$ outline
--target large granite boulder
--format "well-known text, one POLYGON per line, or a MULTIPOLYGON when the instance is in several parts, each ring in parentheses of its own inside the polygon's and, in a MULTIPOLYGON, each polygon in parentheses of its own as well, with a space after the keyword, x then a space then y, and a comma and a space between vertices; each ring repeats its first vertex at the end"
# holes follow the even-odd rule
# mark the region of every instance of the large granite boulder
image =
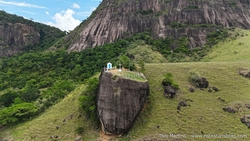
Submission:
POLYGON ((98 116, 102 125, 102 130, 107 134, 121 134, 127 132, 132 126, 136 118, 139 114, 142 109, 145 102, 150 92, 148 82, 139 82, 134 80, 126 79, 122 77, 113 74, 109 72, 102 72, 101 76, 100 76, 97 101, 97 108, 98 116))

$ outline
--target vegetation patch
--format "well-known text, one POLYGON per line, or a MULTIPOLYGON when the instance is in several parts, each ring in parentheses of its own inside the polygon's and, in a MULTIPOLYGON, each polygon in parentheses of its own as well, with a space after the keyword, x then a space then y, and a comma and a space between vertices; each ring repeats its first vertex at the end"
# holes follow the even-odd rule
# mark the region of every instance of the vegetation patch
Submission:
POLYGON ((63 141, 73 140, 79 135, 83 138, 82 139, 91 141, 97 139, 99 135, 99 130, 96 125, 92 123, 89 119, 87 119, 84 111, 79 107, 80 105, 79 99, 82 95, 86 89, 86 85, 84 84, 82 85, 78 85, 73 91, 60 101, 44 111, 44 113, 30 119, 29 120, 17 125, 8 127, 4 127, 0 132, 0 136, 2 140, 19 140, 23 141, 34 140, 44 141, 55 140, 65 140, 63 141))
POLYGON ((141 10, 136 12, 143 15, 148 15, 153 13, 153 10, 152 9, 148 9, 146 10, 141 10))
POLYGON ((198 5, 189 5, 182 10, 198 10, 199 9, 198 5))
MULTIPOLYGON (((149 98, 150 103, 148 106, 153 110, 147 110, 141 113, 145 116, 140 116, 131 130, 127 134, 122 137, 122 140, 129 140, 152 139, 165 140, 164 136, 160 136, 159 134, 163 135, 178 134, 185 134, 187 138, 184 140, 193 140, 190 135, 196 134, 200 135, 209 134, 224 134, 247 135, 242 138, 238 138, 238 140, 248 140, 249 136, 249 130, 247 126, 241 123, 240 118, 245 115, 249 115, 250 111, 246 108, 241 110, 234 114, 223 111, 223 108, 232 105, 229 103, 249 103, 250 100, 249 95, 249 89, 248 85, 250 84, 246 79, 238 75, 237 70, 240 66, 245 67, 250 66, 249 62, 221 63, 208 62, 210 63, 180 63, 158 64, 146 64, 146 70, 145 74, 148 79, 151 90, 151 94, 149 98), (193 93, 189 92, 190 82, 187 81, 190 73, 186 73, 191 70, 199 70, 200 76, 206 76, 206 78, 210 80, 211 85, 219 87, 220 91, 213 93, 209 93, 203 90, 197 90, 193 93), (161 74, 171 73, 174 77, 174 79, 178 84, 181 91, 179 95, 172 99, 165 99, 162 92, 161 80, 165 78, 161 74), (190 106, 182 107, 178 113, 177 105, 183 105, 183 101, 190 106)), ((205 139, 203 138, 198 138, 194 140, 202 141, 205 139)), ((221 139, 226 141, 227 139, 221 139)))
POLYGON ((202 61, 219 62, 229 62, 246 61, 246 62, 250 61, 250 55, 249 57, 250 51, 250 42, 249 37, 250 31, 248 30, 238 29, 231 28, 233 29, 228 30, 228 35, 230 36, 212 47, 208 54, 202 59, 202 61), (234 52, 236 51, 237 53, 234 52))
POLYGON ((82 95, 79 100, 80 102, 81 107, 85 113, 86 117, 92 122, 97 125, 99 124, 99 120, 96 113, 97 113, 97 105, 96 101, 98 89, 99 80, 96 78, 91 78, 86 80, 85 85, 87 85, 86 90, 82 92, 82 95))
POLYGON ((166 86, 171 86, 175 88, 175 89, 179 89, 179 85, 173 80, 173 74, 172 73, 168 73, 166 74, 165 75, 165 76, 163 80, 162 79, 162 84, 166 86))

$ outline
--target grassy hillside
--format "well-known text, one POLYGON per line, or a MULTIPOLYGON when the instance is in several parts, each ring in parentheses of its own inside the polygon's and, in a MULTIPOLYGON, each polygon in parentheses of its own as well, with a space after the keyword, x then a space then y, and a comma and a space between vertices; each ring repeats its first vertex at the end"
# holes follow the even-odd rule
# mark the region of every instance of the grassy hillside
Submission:
POLYGON ((217 62, 240 61, 250 61, 250 30, 235 29, 236 32, 235 33, 231 33, 231 38, 228 38, 226 41, 222 42, 221 42, 212 48, 211 52, 205 57, 204 57, 202 61, 217 62))
POLYGON ((79 109, 79 103, 78 99, 85 87, 82 85, 78 87, 60 102, 53 106, 44 113, 38 117, 32 120, 7 129, 0 133, 0 140, 6 139, 18 141, 43 141, 54 140, 67 141, 74 140, 78 135, 76 132, 77 128, 83 128, 83 133, 82 138, 88 140, 93 140, 97 138, 99 134, 95 127, 87 120, 79 109), (54 137, 59 136, 56 138, 54 137))
MULTIPOLYGON (((145 74, 149 82, 151 89, 151 95, 148 101, 146 109, 142 113, 129 133, 126 134, 122 137, 116 139, 123 140, 131 140, 150 139, 154 138, 163 140, 164 139, 172 139, 162 135, 176 134, 184 135, 188 138, 180 138, 183 140, 207 140, 203 137, 191 138, 191 135, 202 135, 201 131, 205 135, 210 134, 217 134, 244 135, 243 138, 237 138, 237 140, 249 140, 250 135, 249 130, 245 125, 240 122, 240 117, 247 114, 250 114, 250 110, 243 108, 236 114, 231 114, 223 111, 222 108, 229 106, 233 107, 250 103, 250 80, 237 74, 237 69, 241 67, 249 68, 250 62, 237 62, 233 63, 229 62, 223 63, 185 63, 163 64, 146 64, 146 70, 145 74), (190 93, 188 90, 191 86, 188 81, 189 71, 191 70, 198 71, 202 76, 207 78, 210 83, 210 86, 217 86, 221 91, 209 93, 207 89, 203 90, 196 89, 195 93, 190 93), (178 96, 173 99, 168 99, 163 96, 163 89, 161 85, 161 82, 167 72, 174 74, 174 80, 179 84, 180 88, 178 96), (189 107, 183 107, 179 113, 177 113, 177 107, 179 102, 188 98, 194 102, 186 102, 192 106, 189 107), (225 102, 223 102, 217 98, 225 99, 225 102)), ((100 129, 96 129, 84 118, 79 118, 80 113, 78 109, 78 98, 80 94, 84 89, 84 86, 80 86, 63 100, 46 111, 45 113, 31 121, 24 123, 0 133, 1 136, 6 135, 18 141, 26 140, 51 140, 50 136, 58 135, 58 140, 73 140, 77 135, 74 130, 79 126, 85 127, 82 137, 85 140, 98 140, 100 129), (65 125, 62 120, 66 119, 65 125), (56 129, 57 125, 61 128, 56 129), (72 119, 69 118, 73 115, 72 119)), ((235 140, 231 138, 229 139, 219 139, 222 140, 235 140)), ((219 140, 217 139, 209 139, 212 140, 219 140)))
POLYGON ((133 54, 135 58, 134 59, 135 62, 140 62, 138 61, 142 60, 146 63, 166 63, 167 61, 162 54, 157 51, 152 50, 153 47, 151 45, 147 45, 144 40, 140 40, 136 41, 130 44, 126 52, 130 54, 133 54))
MULTIPOLYGON (((249 140, 250 136, 249 130, 245 125, 240 122, 240 117, 246 114, 250 114, 250 110, 243 108, 236 114, 231 114, 223 111, 222 107, 241 105, 246 103, 250 103, 250 80, 238 75, 237 70, 240 67, 249 67, 250 63, 242 62, 238 63, 189 63, 167 64, 150 64, 146 65, 146 76, 149 82, 151 90, 150 102, 151 110, 145 111, 137 121, 134 127, 127 135, 122 138, 125 140, 136 140, 142 138, 172 139, 163 137, 162 135, 177 134, 185 135, 188 138, 179 138, 185 140, 205 140, 205 138, 192 138, 191 135, 202 135, 201 131, 205 134, 223 134, 244 135, 248 135, 248 138, 237 138, 237 140, 249 140), (188 90, 191 86, 188 81, 189 71, 191 70, 198 71, 203 76, 207 78, 210 83, 210 86, 216 86, 221 90, 218 92, 209 93, 207 89, 203 90, 196 89, 194 93, 189 92, 188 90), (180 85, 180 90, 177 97, 173 99, 164 98, 163 93, 163 89, 161 85, 161 82, 164 77, 163 75, 169 72, 172 73, 176 82, 180 85), (179 102, 188 98, 194 102, 186 102, 192 106, 182 108, 179 114, 177 111, 177 107, 179 102), (226 101, 223 102, 217 98, 221 98, 226 101)), ((235 140, 231 138, 223 140, 235 140)), ((210 139, 214 141, 219 139, 210 139)))
MULTIPOLYGON (((250 114, 250 110, 243 105, 250 104, 250 80, 239 75, 237 71, 240 68, 246 68, 250 69, 250 42, 248 38, 250 31, 237 29, 237 33, 231 33, 230 39, 214 46, 207 56, 203 57, 204 62, 194 63, 196 62, 184 63, 160 63, 165 61, 158 52, 154 52, 153 46, 134 43, 136 46, 135 48, 132 43, 125 52, 135 56, 135 62, 142 59, 150 62, 150 57, 154 58, 154 63, 149 64, 145 64, 146 69, 145 74, 150 85, 151 93, 146 105, 131 131, 121 137, 115 137, 116 140, 149 140, 153 139, 164 140, 201 140, 199 141, 208 140, 235 140, 239 141, 244 140, 250 140, 250 132, 246 125, 241 123, 240 118, 245 115, 250 114), (221 91, 209 93, 207 88, 204 90, 196 89, 194 93, 188 92, 191 85, 188 81, 189 71, 194 71, 198 72, 209 81, 210 85, 218 87, 221 91), (172 73, 174 77, 174 81, 178 83, 180 88, 177 96, 173 99, 168 99, 163 96, 164 90, 161 83, 166 73, 172 73), (233 114, 225 112, 221 109, 228 106, 240 108, 238 113, 233 114), (178 103, 184 100, 190 100, 186 102, 191 106, 183 107, 178 114, 177 109, 178 103), (212 135, 235 135, 236 138, 207 138, 209 134, 212 135), (175 138, 169 136, 171 134, 175 135, 175 138)), ((83 128, 82 139, 89 141, 102 140, 105 138, 112 138, 99 133, 100 129, 93 126, 85 117, 83 113, 79 109, 79 97, 86 86, 80 85, 62 100, 54 105, 39 116, 30 121, 22 123, 4 130, 0 132, 0 141, 4 139, 19 141, 41 141, 60 140, 64 141, 73 140, 78 136, 76 129, 83 128)), ((92 64, 100 63, 102 61, 98 61, 92 64)), ((78 59, 82 61, 87 59, 78 59)), ((75 77, 79 75, 71 75, 75 77)))

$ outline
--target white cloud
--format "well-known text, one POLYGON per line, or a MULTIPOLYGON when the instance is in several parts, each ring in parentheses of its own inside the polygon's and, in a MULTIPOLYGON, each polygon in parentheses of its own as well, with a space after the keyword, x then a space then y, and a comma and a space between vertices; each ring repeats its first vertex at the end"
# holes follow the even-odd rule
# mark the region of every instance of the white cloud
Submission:
POLYGON ((45 13, 48 15, 49 15, 49 12, 46 11, 45 13))
POLYGON ((37 8, 48 9, 46 7, 42 6, 35 5, 23 2, 10 2, 2 0, 0 0, 0 4, 6 5, 10 5, 15 6, 22 7, 37 8))
POLYGON ((78 4, 74 3, 72 6, 72 8, 79 9, 80 9, 80 6, 78 4))
POLYGON ((81 23, 81 22, 73 17, 73 16, 75 13, 73 10, 69 9, 66 10, 68 11, 61 11, 60 13, 56 13, 54 17, 53 18, 55 22, 55 23, 50 22, 46 23, 52 26, 58 27, 60 29, 64 31, 67 31, 72 30, 81 23))
POLYGON ((37 14, 35 13, 30 11, 20 10, 20 12, 27 13, 33 15, 37 14))
POLYGON ((89 11, 81 12, 79 12, 76 14, 85 18, 90 16, 92 12, 96 9, 96 7, 92 7, 89 11))

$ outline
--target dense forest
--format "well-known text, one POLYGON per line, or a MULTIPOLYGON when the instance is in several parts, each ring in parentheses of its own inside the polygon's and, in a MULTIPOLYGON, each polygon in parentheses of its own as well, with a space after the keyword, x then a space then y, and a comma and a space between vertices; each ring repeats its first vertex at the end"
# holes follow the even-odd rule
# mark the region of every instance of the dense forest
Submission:
POLYGON ((107 62, 114 61, 121 54, 125 52, 127 42, 122 40, 115 43, 109 44, 102 47, 97 47, 93 49, 88 49, 82 52, 74 52, 68 53, 67 51, 63 50, 55 52, 31 52, 9 58, 4 58, 0 59, 0 96, 0 124, 3 125, 20 122, 40 113, 47 108, 71 92, 77 84, 82 82, 87 78, 91 76, 95 73, 101 71, 107 62))

